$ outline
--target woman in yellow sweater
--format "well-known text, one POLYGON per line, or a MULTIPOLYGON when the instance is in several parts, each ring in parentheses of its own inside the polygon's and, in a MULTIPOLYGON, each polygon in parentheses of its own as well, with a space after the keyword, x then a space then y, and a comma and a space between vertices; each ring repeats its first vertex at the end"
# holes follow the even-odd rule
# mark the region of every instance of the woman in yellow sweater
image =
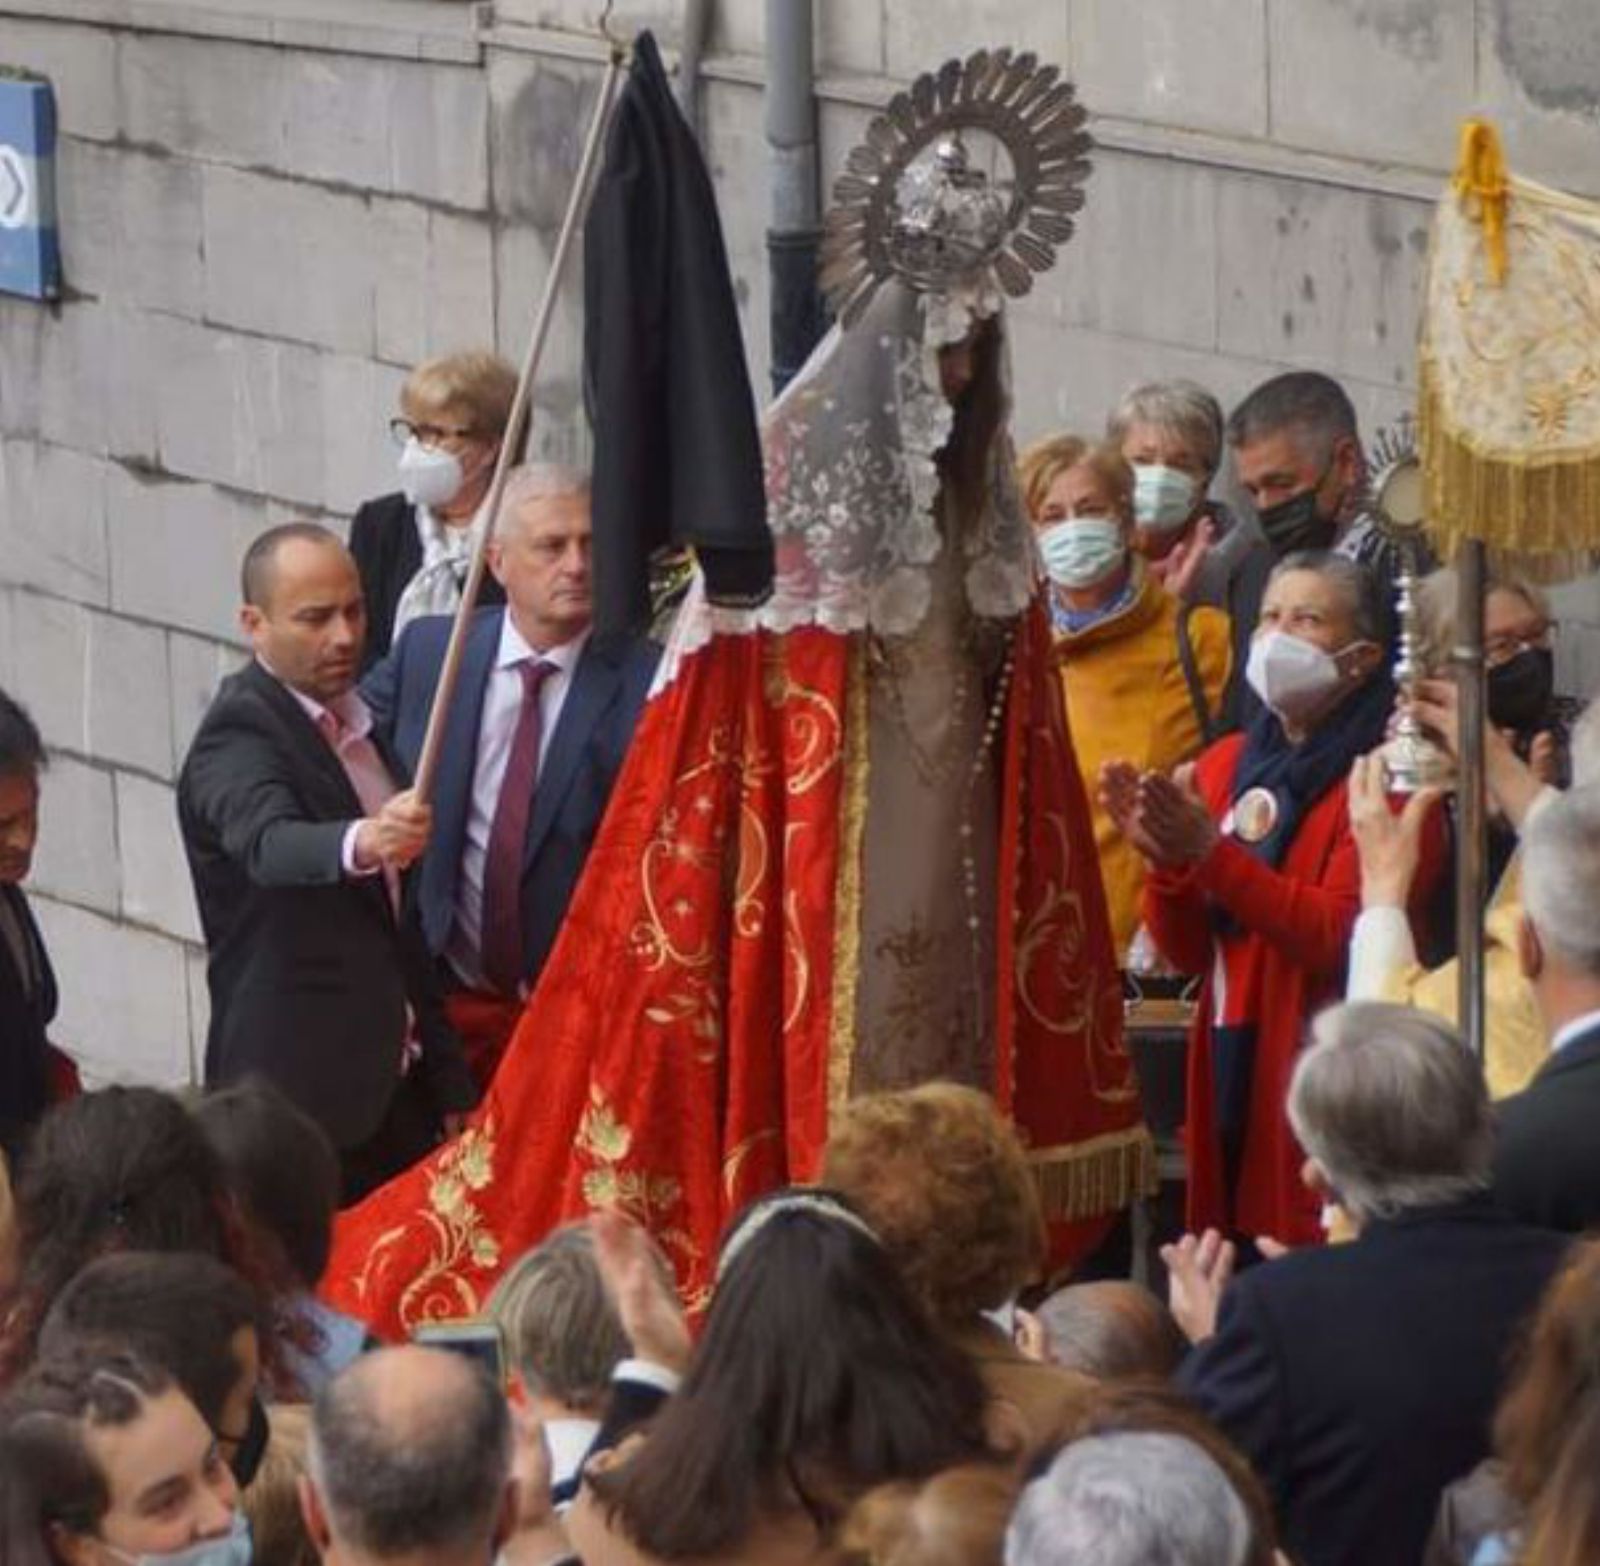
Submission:
POLYGON ((1091 808, 1114 942, 1124 968, 1138 925, 1144 870, 1140 856, 1115 829, 1097 800, 1100 764, 1114 758, 1165 772, 1199 752, 1220 712, 1231 661, 1229 618, 1219 609, 1183 606, 1153 579, 1132 547, 1134 471, 1115 448, 1060 434, 1032 446, 1022 460, 1022 487, 1050 582, 1057 655, 1073 742, 1091 808))

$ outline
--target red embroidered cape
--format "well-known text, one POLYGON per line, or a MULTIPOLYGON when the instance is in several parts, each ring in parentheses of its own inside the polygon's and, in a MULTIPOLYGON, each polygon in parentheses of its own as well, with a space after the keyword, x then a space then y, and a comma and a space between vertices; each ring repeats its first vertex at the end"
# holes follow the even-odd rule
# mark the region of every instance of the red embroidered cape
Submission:
MULTIPOLYGON (((720 636, 690 655, 648 704, 560 936, 483 1104, 462 1136, 340 1217, 325 1294, 391 1338, 425 1320, 476 1314, 501 1269, 561 1221, 601 1206, 619 1206, 645 1222, 669 1252, 692 1304, 709 1289, 719 1233, 730 1213, 764 1190, 814 1175, 833 1111, 848 1093, 866 788, 865 639, 812 629, 720 636)), ((1121 1033, 1121 1000, 1087 814, 1051 663, 1049 630, 1037 604, 1018 622, 1015 667, 1003 725, 995 1092, 1030 1142, 1060 1258, 1080 1252, 1150 1176, 1150 1150, 1121 1033)))

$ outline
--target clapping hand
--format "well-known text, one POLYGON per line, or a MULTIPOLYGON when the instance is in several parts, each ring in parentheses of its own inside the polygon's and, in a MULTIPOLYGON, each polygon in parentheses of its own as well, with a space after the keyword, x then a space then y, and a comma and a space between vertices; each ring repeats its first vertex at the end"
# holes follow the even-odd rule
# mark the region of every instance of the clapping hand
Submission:
POLYGON ((1218 840, 1218 828, 1195 788, 1192 763, 1177 768, 1170 777, 1158 772, 1147 772, 1139 779, 1137 801, 1129 837, 1151 863, 1177 868, 1196 863, 1208 856, 1218 840))
POLYGON ((1186 1234, 1176 1242, 1162 1246, 1159 1254, 1168 1271, 1169 1307, 1177 1324, 1191 1343, 1200 1343, 1214 1334, 1220 1298, 1233 1274, 1237 1258, 1236 1247, 1213 1228, 1198 1236, 1186 1234))

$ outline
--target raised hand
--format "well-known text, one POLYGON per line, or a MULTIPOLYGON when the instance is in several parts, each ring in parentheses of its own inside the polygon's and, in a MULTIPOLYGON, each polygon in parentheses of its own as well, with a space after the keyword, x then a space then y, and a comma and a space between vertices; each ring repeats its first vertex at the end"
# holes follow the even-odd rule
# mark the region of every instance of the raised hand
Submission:
POLYGON ((1355 760, 1349 777, 1347 808, 1360 862, 1363 907, 1406 907, 1420 860, 1422 836, 1427 817, 1442 793, 1439 788, 1425 788, 1411 795, 1398 814, 1390 808, 1382 754, 1376 751, 1355 760))
POLYGON ((1220 835, 1207 807, 1195 792, 1193 768, 1185 765, 1171 777, 1152 771, 1141 776, 1131 838, 1142 845, 1142 850, 1154 863, 1175 867, 1196 863, 1208 856, 1220 835))
POLYGON ((590 1219, 597 1265, 636 1356, 673 1371, 683 1372, 690 1358, 691 1340, 682 1306, 670 1282, 670 1268, 645 1230, 622 1213, 609 1209, 595 1212, 590 1219))
POLYGON ((1199 1343, 1214 1334, 1220 1298, 1232 1276, 1236 1261, 1236 1247, 1215 1229, 1207 1229, 1202 1235, 1186 1234, 1178 1241, 1161 1247, 1160 1256, 1169 1273, 1169 1307, 1178 1325, 1192 1343, 1199 1343))

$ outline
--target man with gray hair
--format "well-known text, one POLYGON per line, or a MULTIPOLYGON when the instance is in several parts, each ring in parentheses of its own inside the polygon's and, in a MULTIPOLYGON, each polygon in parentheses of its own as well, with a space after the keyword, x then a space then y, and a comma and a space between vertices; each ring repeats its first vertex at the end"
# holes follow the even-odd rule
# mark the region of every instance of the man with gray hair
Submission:
MULTIPOLYGON (((1519 934, 1519 959, 1551 1044, 1551 1055, 1526 1089, 1502 1103, 1493 1184, 1504 1207, 1523 1221, 1575 1233, 1600 1225, 1600 950, 1600 782, 1585 782, 1540 810, 1526 827, 1522 841, 1523 916, 1519 934)), ((1600 708, 1592 706, 1574 733, 1574 775, 1588 777, 1600 708)))
POLYGON ((359 1360, 322 1389, 313 1407, 307 1474, 300 1479, 301 1510, 308 1534, 327 1566, 370 1566, 404 1561, 405 1566, 485 1566, 510 1536, 517 1521, 511 1422, 506 1402, 484 1371, 466 1358, 437 1349, 410 1346, 376 1351, 359 1360))
POLYGON ((1179 1373, 1179 1384, 1245 1453, 1273 1496, 1287 1554, 1305 1566, 1361 1561, 1364 1566, 1411 1566, 1422 1554, 1442 1487, 1484 1458, 1507 1353, 1562 1257, 1564 1237, 1516 1224, 1499 1212, 1488 1195, 1494 1124, 1480 1064, 1446 1023, 1429 1014, 1378 1002, 1339 1006, 1317 1016, 1290 1083, 1287 1114, 1305 1157, 1305 1183, 1347 1213, 1359 1232, 1354 1242, 1298 1251, 1230 1278, 1233 1250, 1214 1233, 1167 1248, 1174 1313, 1197 1346, 1179 1373))
POLYGON ((1023 1490, 1005 1537, 1004 1566, 1162 1566, 1253 1566, 1264 1552, 1255 1540, 1248 1510, 1221 1466, 1195 1442, 1169 1431, 1118 1431, 1084 1437, 1064 1447, 1046 1472, 1023 1490))
MULTIPOLYGON (((477 610, 468 634, 459 679, 444 735, 433 807, 435 829, 421 868, 418 899, 425 938, 444 969, 448 1005, 481 1082, 487 1081, 554 941, 603 814, 653 675, 658 649, 641 638, 591 635, 590 493, 587 475, 555 465, 535 464, 515 469, 508 478, 487 560, 506 594, 506 605, 477 610)), ((410 623, 387 659, 369 674, 361 687, 378 723, 410 769, 417 765, 453 622, 438 615, 410 623)))

